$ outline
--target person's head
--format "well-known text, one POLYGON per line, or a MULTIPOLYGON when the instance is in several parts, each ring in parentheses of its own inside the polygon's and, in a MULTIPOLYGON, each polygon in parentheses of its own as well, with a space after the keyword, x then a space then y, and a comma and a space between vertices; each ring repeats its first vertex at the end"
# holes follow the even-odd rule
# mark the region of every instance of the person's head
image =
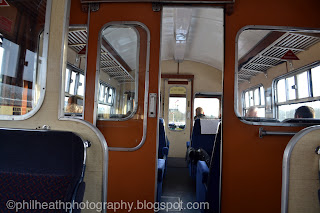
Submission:
POLYGON ((251 106, 248 110, 245 117, 258 117, 258 108, 254 106, 251 106))
POLYGON ((298 108, 297 108, 295 112, 295 118, 313 118, 315 117, 315 113, 313 108, 308 106, 302 106, 298 108))
POLYGON ((74 96, 70 96, 68 99, 68 104, 76 104, 77 102, 77 97, 73 95, 74 96))
POLYGON ((201 107, 197 107, 196 110, 196 116, 203 115, 204 113, 203 109, 201 107))

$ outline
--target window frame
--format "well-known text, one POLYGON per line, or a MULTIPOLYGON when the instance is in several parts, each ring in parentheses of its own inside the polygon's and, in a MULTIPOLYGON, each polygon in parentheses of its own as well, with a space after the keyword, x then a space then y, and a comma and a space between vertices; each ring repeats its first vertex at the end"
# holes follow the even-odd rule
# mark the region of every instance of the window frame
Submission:
POLYGON ((312 85, 313 85, 311 73, 311 69, 320 66, 320 61, 316 61, 316 62, 311 63, 297 69, 288 73, 281 75, 273 79, 272 84, 273 101, 273 105, 276 117, 276 119, 279 119, 279 106, 294 104, 302 103, 306 103, 320 100, 320 96, 313 97, 313 89, 312 85), (308 80, 308 97, 304 98, 298 98, 298 92, 299 86, 297 82, 297 75, 298 75, 305 72, 307 72, 308 80), (285 79, 286 95, 286 101, 284 102, 278 102, 277 84, 281 79, 285 79), (288 91, 287 78, 293 77, 294 76, 296 88, 295 90, 296 94, 296 98, 292 100, 288 100, 288 91))
POLYGON ((33 108, 25 114, 23 115, 1 115, 0 113, 0 120, 26 120, 34 116, 40 109, 44 101, 45 96, 46 92, 47 68, 48 58, 49 40, 50 24, 51 12, 52 4, 52 0, 47 0, 45 15, 45 21, 43 30, 36 36, 38 36, 37 45, 38 49, 37 56, 37 60, 40 60, 39 54, 40 50, 40 46, 41 32, 43 35, 43 43, 42 50, 41 65, 37 62, 36 68, 38 72, 37 75, 39 75, 39 87, 40 89, 39 94, 39 98, 36 105, 32 104, 33 108))
POLYGON ((239 88, 238 77, 239 69, 238 71, 239 64, 238 45, 238 41, 241 33, 247 30, 268 30, 279 31, 288 32, 286 31, 294 32, 317 33, 319 33, 320 30, 316 28, 296 27, 281 26, 259 25, 247 25, 238 30, 236 35, 235 42, 235 52, 234 75, 234 98, 233 96, 234 104, 234 112, 240 121, 244 123, 249 125, 278 126, 306 126, 306 123, 287 123, 279 122, 275 117, 277 112, 274 108, 275 106, 275 101, 274 86, 272 83, 271 90, 271 96, 272 94, 271 103, 273 116, 274 118, 261 118, 254 120, 249 120, 245 119, 245 117, 240 114, 241 111, 239 110, 241 105, 242 97, 240 99, 239 88))
MULTIPOLYGON (((69 79, 64 79, 66 80, 68 85, 67 86, 68 90, 67 92, 65 87, 65 97, 76 96, 82 97, 84 101, 84 98, 85 94, 83 96, 79 95, 77 95, 80 84, 79 79, 80 81, 80 75, 83 75, 85 80, 85 72, 79 68, 73 65, 68 62, 66 68, 66 73, 68 68, 70 72, 69 79), (72 72, 75 72, 76 74, 74 90, 74 94, 71 94, 70 91, 70 86, 72 82, 71 83, 72 77, 72 72)), ((83 86, 85 86, 84 84, 83 86)), ((85 89, 84 92, 85 93, 85 89)), ((84 83, 85 85, 85 82, 84 83)))
POLYGON ((114 106, 115 92, 116 94, 115 88, 108 84, 102 81, 101 80, 99 84, 98 97, 98 104, 107 105, 112 107, 114 106), (105 93, 104 97, 104 101, 100 101, 99 98, 100 100, 100 87, 103 86, 104 88, 104 93, 105 93), (108 102, 110 89, 113 91, 112 94, 112 98, 111 102, 108 102), (106 93, 106 89, 107 87, 107 91, 106 93))
POLYGON ((178 132, 182 132, 186 130, 187 126, 187 112, 188 104, 187 106, 188 101, 187 92, 187 87, 182 85, 173 85, 175 86, 170 86, 168 92, 168 118, 167 116, 168 120, 168 129, 171 131, 178 132), (171 97, 174 98, 185 98, 186 102, 186 112, 184 118, 185 116, 185 125, 184 129, 178 130, 174 129, 170 129, 169 126, 169 119, 170 103, 169 105, 170 99, 171 97), (170 93, 171 88, 173 88, 174 87, 181 87, 185 88, 186 92, 185 96, 181 96, 174 94, 173 93, 172 97, 170 93))
MULTIPOLYGON (((219 100, 219 116, 223 117, 222 116, 222 93, 220 92, 215 93, 209 92, 196 92, 198 93, 194 93, 193 100, 193 108, 195 108, 191 110, 193 111, 193 116, 194 114, 195 116, 195 111, 196 109, 194 105, 196 97, 197 98, 215 98, 219 100)), ((194 116, 193 117, 192 119, 194 120, 194 116)), ((217 118, 220 119, 222 118, 217 118)))
MULTIPOLYGON (((102 36, 103 31, 109 27, 113 27, 117 26, 122 27, 124 26, 129 27, 134 30, 137 36, 137 52, 135 74, 135 87, 134 94, 135 92, 134 103, 134 107, 132 112, 129 116, 122 118, 102 118, 98 117, 98 113, 99 95, 99 91, 96 91, 101 87, 97 86, 96 89, 95 102, 94 106, 95 110, 94 118, 100 121, 126 121, 132 119, 137 112, 139 103, 138 104, 139 98, 139 83, 140 77, 139 75, 140 71, 139 66, 140 68, 140 36, 139 31, 131 25, 137 25, 141 27, 145 30, 148 35, 148 43, 150 39, 149 29, 142 23, 134 21, 124 21, 120 22, 116 21, 111 21, 113 22, 109 22, 102 26, 99 32, 98 44, 97 51, 98 51, 97 58, 96 85, 100 85, 100 74, 101 70, 100 66, 101 50, 102 40, 103 34, 102 36)), ((149 62, 150 50, 148 45, 147 48, 147 58, 146 69, 148 73, 149 67, 149 62)), ((149 80, 149 76, 145 75, 145 81, 148 86, 149 80)), ((114 91, 114 97, 113 101, 121 97, 116 97, 116 88, 114 91)), ((146 108, 146 103, 144 103, 144 111, 146 108)), ((145 87, 145 93, 148 91, 145 87)))

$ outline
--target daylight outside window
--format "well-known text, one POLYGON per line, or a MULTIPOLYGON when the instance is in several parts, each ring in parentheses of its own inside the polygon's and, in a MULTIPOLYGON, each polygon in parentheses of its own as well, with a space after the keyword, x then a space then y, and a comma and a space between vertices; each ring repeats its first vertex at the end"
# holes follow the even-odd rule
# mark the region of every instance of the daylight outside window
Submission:
POLYGON ((84 88, 85 80, 84 71, 77 67, 69 63, 68 63, 66 71, 65 81, 65 85, 64 114, 66 116, 73 116, 82 117, 83 110, 83 106, 84 88))
POLYGON ((184 130, 186 125, 186 99, 186 88, 184 87, 171 87, 170 89, 169 104, 169 111, 168 126, 170 130, 174 130, 179 131, 184 130))
POLYGON ((1 19, 0 36, 0 114, 3 119, 24 119, 28 116, 24 116, 36 108, 39 108, 38 104, 41 103, 40 98, 44 98, 44 88, 46 72, 46 60, 47 50, 45 49, 48 39, 47 32, 48 26, 45 27, 45 21, 47 1, 29 0, 21 0, 19 1, 10 1, 10 6, 0 8, 1 19))
POLYGON ((205 119, 206 118, 212 119, 210 118, 216 119, 220 118, 220 102, 219 98, 213 97, 197 97, 197 94, 196 97, 194 100, 194 115, 196 114, 195 110, 199 107, 201 107, 203 110, 205 115, 205 119))

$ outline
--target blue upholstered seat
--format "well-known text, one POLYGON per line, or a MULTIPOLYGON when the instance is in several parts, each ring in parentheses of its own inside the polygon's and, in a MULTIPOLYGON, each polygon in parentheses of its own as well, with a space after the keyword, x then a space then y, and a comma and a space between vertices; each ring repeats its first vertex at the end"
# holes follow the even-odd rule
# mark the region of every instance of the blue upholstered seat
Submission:
POLYGON ((161 200, 162 190, 163 181, 164 177, 165 169, 165 160, 163 159, 158 159, 157 164, 158 173, 157 184, 157 201, 159 202, 161 200))
POLYGON ((208 213, 215 212, 219 212, 220 192, 220 159, 221 137, 221 127, 219 127, 219 130, 215 140, 212 153, 210 163, 208 168, 207 164, 203 161, 198 161, 197 167, 196 182, 196 194, 198 203, 204 201, 209 203, 210 209, 204 211, 208 213))
MULTIPOLYGON (((192 147, 193 150, 203 149, 211 158, 213 146, 216 137, 217 129, 212 129, 212 133, 211 131, 210 134, 202 132, 202 128, 206 128, 207 129, 212 127, 210 126, 203 126, 205 125, 209 125, 210 123, 201 122, 202 119, 196 119, 194 123, 194 125, 191 138, 191 143, 187 141, 187 149, 191 147, 192 147)), ((197 159, 192 159, 192 156, 188 161, 189 172, 190 176, 194 178, 196 177, 197 167, 197 159)), ((206 121, 218 124, 217 126, 219 126, 219 120, 211 119, 203 119, 206 121)), ((217 128, 215 124, 213 128, 217 128)), ((188 151, 186 155, 190 154, 188 151)), ((189 157, 191 156, 186 156, 189 157)))
MULTIPOLYGON (((6 200, 24 201, 35 200, 42 202, 53 202, 57 201, 72 202, 72 201, 81 202, 83 198, 85 186, 83 179, 85 166, 84 161, 84 154, 85 148, 83 140, 72 132, 32 130, 12 130, 0 129, 0 192, 0 212, 9 212, 5 205, 6 200)), ((74 212, 80 212, 74 208, 74 212)), ((59 212, 65 212, 64 209, 59 212)))
POLYGON ((159 140, 158 157, 160 159, 165 159, 167 157, 169 149, 169 142, 166 135, 164 126, 164 122, 163 118, 159 118, 159 140))
POLYGON ((157 193, 157 201, 160 201, 162 193, 162 186, 164 177, 165 177, 167 165, 167 158, 169 151, 169 142, 165 132, 164 124, 164 120, 161 118, 159 118, 159 138, 158 157, 158 174, 157 193))

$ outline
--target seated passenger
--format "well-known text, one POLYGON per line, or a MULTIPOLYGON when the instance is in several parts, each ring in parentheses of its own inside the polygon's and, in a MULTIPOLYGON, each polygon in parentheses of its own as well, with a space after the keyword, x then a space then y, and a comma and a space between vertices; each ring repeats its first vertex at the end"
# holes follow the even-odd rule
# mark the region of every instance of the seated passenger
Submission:
POLYGON ((251 106, 248 110, 245 117, 258 117, 258 108, 254 106, 251 106))
POLYGON ((297 108, 295 112, 295 116, 293 117, 298 118, 315 118, 315 113, 313 108, 308 106, 302 106, 298 108, 297 108))
POLYGON ((197 107, 196 110, 196 117, 195 115, 194 120, 205 117, 205 115, 203 109, 201 107, 197 107))

